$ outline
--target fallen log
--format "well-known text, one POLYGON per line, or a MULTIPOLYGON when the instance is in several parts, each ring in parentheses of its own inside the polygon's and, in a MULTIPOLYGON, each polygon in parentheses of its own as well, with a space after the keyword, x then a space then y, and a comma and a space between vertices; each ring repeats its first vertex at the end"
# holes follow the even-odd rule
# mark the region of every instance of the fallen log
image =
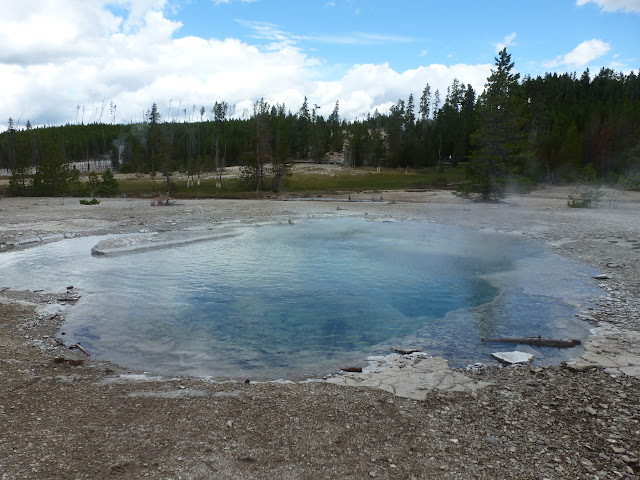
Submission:
POLYGON ((73 297, 69 298, 57 298, 57 302, 62 303, 72 302, 76 302, 81 298, 79 297, 73 297))
POLYGON ((351 366, 353 367, 349 367, 341 368, 342 371, 347 372, 358 373, 362 373, 362 369, 363 368, 359 367, 351 366))
POLYGON ((543 338, 539 337, 517 337, 495 338, 481 338, 481 342, 508 343, 513 343, 540 346, 544 346, 560 348, 572 348, 581 344, 581 340, 577 339, 561 339, 543 338))
POLYGON ((73 349, 75 349, 74 348, 79 350, 83 353, 88 356, 90 356, 90 353, 86 350, 79 344, 75 344, 71 347, 69 348, 73 349))

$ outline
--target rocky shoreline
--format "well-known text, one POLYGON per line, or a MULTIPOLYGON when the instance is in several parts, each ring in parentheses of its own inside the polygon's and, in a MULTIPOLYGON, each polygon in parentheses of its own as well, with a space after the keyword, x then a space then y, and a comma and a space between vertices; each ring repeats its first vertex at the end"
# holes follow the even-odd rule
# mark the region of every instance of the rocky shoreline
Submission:
MULTIPOLYGON (((607 274, 599 281, 604 296, 581 317, 595 327, 580 357, 562 367, 486 367, 466 370, 450 369, 439 359, 416 360, 415 354, 399 356, 393 368, 378 372, 344 374, 327 382, 285 383, 214 383, 195 378, 170 378, 146 375, 104 362, 57 344, 54 337, 75 294, 72 290, 55 293, 0 290, 0 478, 372 478, 637 478, 640 430, 640 195, 629 194, 615 205, 591 210, 567 209, 565 189, 549 188, 496 205, 479 205, 456 199, 447 192, 383 192, 374 195, 384 201, 332 202, 330 197, 319 202, 283 200, 243 201, 183 201, 173 206, 151 207, 148 201, 136 199, 109 199, 96 206, 83 206, 67 199, 1 199, 0 251, 76 235, 115 233, 192 231, 193 239, 212 226, 340 215, 423 220, 478 229, 487 229, 544 240, 555 252, 577 259, 607 274)), ((372 193, 351 194, 352 200, 370 200, 372 193)))

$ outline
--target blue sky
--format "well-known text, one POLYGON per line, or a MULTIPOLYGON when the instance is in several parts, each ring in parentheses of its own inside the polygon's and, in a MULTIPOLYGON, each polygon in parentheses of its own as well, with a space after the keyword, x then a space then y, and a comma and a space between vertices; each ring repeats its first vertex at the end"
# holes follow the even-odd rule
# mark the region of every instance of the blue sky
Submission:
POLYGON ((251 2, 233 1, 226 3, 193 0, 176 6, 171 17, 183 23, 180 34, 209 38, 238 38, 250 44, 264 45, 279 34, 330 66, 348 68, 355 64, 387 62, 397 72, 432 63, 448 65, 455 63, 476 64, 492 61, 496 43, 505 43, 505 37, 516 34, 508 48, 523 73, 540 74, 548 70, 543 64, 571 51, 584 41, 599 39, 610 45, 611 51, 586 65, 596 68, 613 64, 623 68, 637 68, 640 64, 640 15, 623 11, 606 13, 595 3, 580 5, 571 0, 493 1, 464 0, 456 2, 399 0, 393 2, 377 0, 285 1, 264 0, 251 2))
POLYGON ((254 102, 263 97, 271 103, 282 103, 295 112, 305 95, 327 115, 338 100, 342 117, 353 120, 375 110, 384 111, 401 97, 418 96, 427 82, 444 96, 454 77, 481 92, 498 49, 506 45, 519 72, 534 76, 548 72, 581 72, 588 67, 595 74, 602 66, 627 73, 640 67, 640 0, 608 0, 458 1, 306 0, 23 0, 4 6, 0 22, 0 118, 14 117, 23 126, 28 118, 35 125, 74 123, 83 109, 85 121, 139 122, 152 102, 157 102, 166 119, 178 119, 178 111, 210 108, 214 101, 224 100, 236 106, 236 115, 248 114, 254 102), (118 107, 116 116, 104 114, 111 102, 118 107))

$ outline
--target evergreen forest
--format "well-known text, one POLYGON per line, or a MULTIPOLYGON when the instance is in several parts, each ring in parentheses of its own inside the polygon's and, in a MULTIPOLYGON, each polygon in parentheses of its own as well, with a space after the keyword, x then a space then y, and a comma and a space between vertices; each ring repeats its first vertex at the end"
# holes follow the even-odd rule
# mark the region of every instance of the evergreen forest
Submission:
POLYGON ((337 157, 347 167, 422 169, 428 167, 466 168, 467 180, 458 187, 461 195, 478 195, 486 199, 501 198, 509 185, 540 182, 565 183, 576 181, 586 165, 603 178, 614 180, 622 175, 636 175, 640 165, 640 77, 633 72, 625 75, 603 67, 595 76, 588 72, 519 77, 506 49, 499 53, 482 95, 456 79, 443 93, 426 84, 420 98, 398 99, 388 113, 375 112, 362 119, 344 121, 337 101, 332 112, 322 112, 305 98, 303 104, 293 110, 282 104, 271 105, 264 100, 256 101, 251 112, 235 115, 234 107, 222 99, 211 106, 194 105, 163 118, 156 103, 150 105, 144 122, 128 124, 98 123, 43 127, 16 127, 14 120, 9 118, 8 129, 0 135, 0 168, 11 171, 10 195, 71 195, 79 173, 69 166, 74 162, 109 161, 112 170, 123 173, 155 173, 169 176, 174 170, 196 175, 234 165, 242 166, 249 190, 260 190, 266 177, 277 179, 270 188, 277 189, 294 161, 324 162, 337 157))

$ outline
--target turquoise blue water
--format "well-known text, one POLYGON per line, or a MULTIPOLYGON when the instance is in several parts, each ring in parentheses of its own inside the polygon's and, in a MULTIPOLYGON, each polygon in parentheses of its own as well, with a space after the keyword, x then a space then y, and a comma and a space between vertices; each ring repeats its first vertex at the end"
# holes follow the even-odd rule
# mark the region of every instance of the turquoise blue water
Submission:
MULTIPOLYGON (((570 304, 584 304, 594 292, 587 282, 594 272, 585 266, 549 252, 539 244, 510 236, 419 222, 373 222, 358 218, 336 218, 308 221, 300 224, 242 227, 238 237, 111 257, 91 257, 90 250, 100 237, 73 239, 0 255, 1 286, 53 290, 73 285, 82 291, 82 300, 70 310, 63 330, 66 343, 79 342, 96 356, 146 371, 220 378, 295 378, 334 371, 372 354, 389 353, 398 345, 417 347, 448 359, 453 365, 490 361, 489 352, 514 348, 480 343, 480 337, 534 335, 585 338, 587 327, 573 318, 575 310, 570 304)), ((568 351, 535 349, 538 363, 553 363, 564 359, 568 351)))

